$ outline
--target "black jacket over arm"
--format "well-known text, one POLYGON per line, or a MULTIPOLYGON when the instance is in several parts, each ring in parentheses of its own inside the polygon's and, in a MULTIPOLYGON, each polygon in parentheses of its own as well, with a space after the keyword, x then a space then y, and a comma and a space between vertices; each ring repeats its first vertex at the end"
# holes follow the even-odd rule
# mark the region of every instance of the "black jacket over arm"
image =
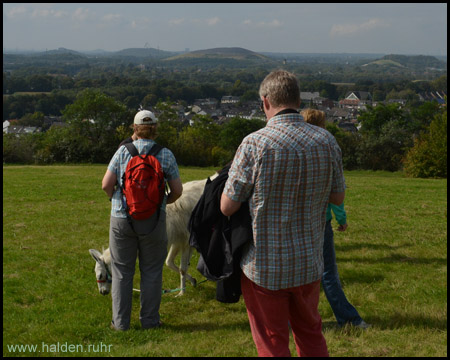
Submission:
POLYGON ((208 178, 203 194, 192 212, 188 227, 190 234, 190 246, 194 247, 200 254, 197 269, 206 278, 217 282, 216 299, 222 302, 230 303, 239 301, 241 293, 240 282, 241 273, 240 264, 241 255, 245 244, 252 240, 252 234, 251 219, 247 202, 242 203, 240 209, 229 218, 223 215, 220 210, 220 199, 227 179, 230 166, 226 166, 213 181, 208 178))

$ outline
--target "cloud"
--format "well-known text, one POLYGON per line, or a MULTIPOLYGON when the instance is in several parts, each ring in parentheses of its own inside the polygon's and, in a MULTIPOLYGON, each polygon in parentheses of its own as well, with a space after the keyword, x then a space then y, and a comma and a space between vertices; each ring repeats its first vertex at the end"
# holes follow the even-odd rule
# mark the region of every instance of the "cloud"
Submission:
POLYGON ((214 26, 221 22, 222 20, 218 17, 211 17, 213 18, 201 19, 192 19, 191 22, 195 24, 205 25, 205 24, 209 26, 214 26))
POLYGON ((131 26, 133 29, 137 29, 142 30, 147 28, 147 25, 152 21, 148 18, 144 17, 141 17, 131 21, 131 26))
POLYGON ((283 23, 277 19, 275 19, 269 22, 262 21, 256 22, 251 21, 253 20, 247 19, 243 21, 243 24, 247 26, 270 28, 278 28, 283 26, 283 23))
POLYGON ((122 15, 118 14, 107 14, 102 17, 101 21, 107 23, 116 23, 122 19, 122 15))
POLYGON ((79 8, 75 10, 76 11, 72 14, 72 18, 76 21, 83 22, 93 17, 94 15, 89 9, 83 8, 79 8))
POLYGON ((170 19, 169 21, 169 25, 177 26, 182 24, 186 21, 185 20, 184 18, 179 18, 177 19, 170 19))
POLYGON ((108 28, 111 26, 113 26, 118 24, 122 21, 123 17, 122 15, 118 14, 107 14, 103 16, 102 17, 97 25, 97 28, 101 29, 108 28))
POLYGON ((367 21, 367 22, 360 24, 343 24, 333 25, 330 31, 330 37, 345 36, 349 36, 357 34, 378 28, 390 26, 381 19, 374 18, 367 21))
POLYGON ((26 7, 22 5, 20 5, 20 6, 12 8, 11 10, 7 12, 6 16, 9 18, 15 18, 20 17, 20 16, 25 14, 27 11, 26 7))
POLYGON ((216 17, 212 17, 214 18, 206 19, 206 23, 210 26, 212 26, 216 25, 220 22, 221 22, 220 18, 216 17))
POLYGON ((23 5, 18 6, 11 9, 6 13, 6 16, 11 19, 17 18, 21 17, 25 15, 29 18, 33 19, 52 18, 63 18, 68 16, 70 14, 66 11, 60 10, 55 10, 50 8, 52 4, 31 4, 30 8, 23 5))
POLYGON ((62 18, 68 16, 68 13, 65 11, 49 9, 35 9, 30 17, 35 18, 48 18, 46 17, 62 18))

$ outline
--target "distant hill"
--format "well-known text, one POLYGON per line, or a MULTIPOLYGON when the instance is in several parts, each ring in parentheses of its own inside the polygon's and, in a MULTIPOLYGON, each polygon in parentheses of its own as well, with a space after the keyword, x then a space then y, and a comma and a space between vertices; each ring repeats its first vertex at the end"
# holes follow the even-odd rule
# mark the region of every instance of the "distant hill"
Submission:
POLYGON ((285 53, 263 52, 259 53, 279 60, 285 60, 291 63, 293 62, 302 63, 308 63, 312 62, 316 63, 347 64, 356 64, 362 61, 371 61, 380 58, 386 54, 376 53, 285 53))
POLYGON ((237 47, 225 47, 221 48, 216 48, 201 50, 193 51, 188 53, 182 54, 165 59, 169 61, 174 60, 191 59, 195 58, 202 59, 224 59, 247 60, 254 60, 273 61, 268 57, 254 52, 249 50, 237 47))
POLYGON ((437 59, 437 58, 433 56, 417 55, 413 56, 403 55, 398 55, 390 54, 392 55, 387 55, 380 59, 374 61, 365 65, 366 66, 370 65, 389 66, 393 66, 411 68, 419 68, 423 69, 427 68, 444 69, 446 68, 446 63, 437 59))
POLYGON ((406 67, 401 64, 401 63, 388 59, 381 59, 373 61, 371 63, 363 65, 364 66, 372 65, 385 66, 393 66, 402 68, 406 67))
POLYGON ((64 55, 69 54, 81 56, 83 56, 85 55, 77 51, 68 49, 61 47, 60 48, 52 50, 48 50, 31 54, 34 55, 38 56, 41 55, 64 55))
POLYGON ((114 53, 113 52, 104 50, 102 49, 97 49, 95 50, 91 50, 81 51, 81 53, 85 54, 89 56, 89 55, 96 56, 109 56, 114 53))
POLYGON ((152 48, 129 48, 108 54, 111 56, 121 56, 141 58, 159 58, 157 59, 167 58, 179 53, 175 52, 171 52, 152 48))
POLYGON ((86 55, 76 51, 63 48, 61 48, 54 50, 49 50, 38 52, 32 52, 25 54, 3 54, 3 63, 14 64, 18 65, 20 64, 41 65, 49 61, 53 64, 60 62, 64 63, 68 63, 81 62, 87 59, 86 55))

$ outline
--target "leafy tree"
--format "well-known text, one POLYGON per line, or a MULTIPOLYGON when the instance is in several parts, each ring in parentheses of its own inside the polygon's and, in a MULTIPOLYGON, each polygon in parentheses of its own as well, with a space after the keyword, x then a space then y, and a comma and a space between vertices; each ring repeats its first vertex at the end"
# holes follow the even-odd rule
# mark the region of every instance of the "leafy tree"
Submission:
POLYGON ((442 112, 439 104, 435 101, 431 102, 426 102, 420 105, 419 107, 411 109, 411 124, 413 132, 418 135, 420 131, 427 129, 436 115, 442 112))
POLYGON ((21 77, 14 76, 10 76, 6 77, 4 72, 3 82, 4 80, 3 87, 3 94, 14 94, 15 92, 24 91, 29 91, 30 89, 29 84, 25 78, 21 77))
POLYGON ((383 91, 377 89, 375 90, 374 90, 372 95, 373 97, 373 101, 381 101, 385 100, 385 95, 383 91))
POLYGON ((162 146, 169 148, 174 154, 178 152, 176 146, 178 142, 178 132, 177 127, 173 121, 165 120, 158 120, 158 128, 156 142, 162 146))
POLYGON ((3 163, 14 163, 31 164, 35 162, 35 154, 40 147, 43 139, 44 135, 43 133, 38 133, 34 134, 21 134, 20 136, 16 136, 16 134, 3 134, 3 163))
POLYGON ((232 160, 234 156, 234 153, 226 150, 218 146, 216 146, 211 149, 211 153, 213 162, 212 165, 217 166, 224 166, 232 160))
POLYGON ((75 137, 80 135, 88 142, 83 144, 89 147, 89 157, 83 160, 89 162, 106 162, 110 159, 117 147, 117 141, 115 129, 121 125, 129 124, 133 114, 122 104, 98 90, 86 89, 78 95, 76 100, 72 105, 68 105, 63 111, 63 116, 70 125, 75 137))
POLYGON ((41 112, 36 112, 32 114, 27 114, 22 117, 18 122, 19 125, 26 126, 42 127, 44 124, 44 114, 41 112))
POLYGON ((315 85, 315 90, 319 92, 321 97, 324 97, 330 99, 337 100, 338 96, 337 89, 336 85, 334 85, 325 81, 318 81, 315 85))
POLYGON ((437 114, 429 127, 428 131, 422 133, 420 137, 414 141, 414 146, 410 149, 405 158, 404 165, 404 169, 406 174, 412 177, 419 177, 423 178, 436 177, 447 177, 447 112, 446 110, 441 114, 437 114))
POLYGON ((129 126, 121 125, 116 128, 116 134, 117 143, 119 143, 128 138, 132 136, 133 132, 132 126, 131 125, 129 126))
POLYGON ((228 122, 223 125, 220 134, 220 141, 219 143, 222 148, 233 153, 235 152, 245 136, 264 127, 266 123, 262 120, 256 119, 251 119, 249 120, 238 117, 234 117, 228 122))
POLYGON ((250 101, 254 101, 259 99, 259 95, 258 91, 254 90, 247 90, 240 98, 240 102, 242 103, 250 101))
POLYGON ((371 133, 362 134, 362 138, 359 147, 359 157, 358 162, 363 169, 374 170, 399 171, 402 167, 402 159, 407 149, 412 146, 412 138, 410 133, 402 126, 400 120, 385 123, 377 134, 371 133))
POLYGON ((199 88, 201 98, 213 98, 220 99, 221 97, 220 93, 215 86, 214 86, 210 84, 201 84, 199 88))
POLYGON ((140 99, 136 96, 127 96, 124 100, 124 104, 125 104, 127 108, 132 109, 138 109, 140 104, 140 99))
POLYGON ((212 149, 217 146, 219 135, 219 126, 213 122, 209 116, 196 115, 193 119, 194 121, 194 125, 185 127, 178 135, 175 156, 180 164, 186 165, 203 166, 208 166, 214 163, 212 149))
POLYGON ((397 121, 402 125, 406 124, 406 118, 404 113, 398 104, 394 103, 389 105, 379 104, 375 107, 367 106, 367 110, 362 112, 358 119, 361 124, 361 132, 365 133, 369 133, 376 134, 380 132, 382 127, 387 123, 391 121, 397 121))
POLYGON ((336 124, 326 123, 326 129, 334 135, 338 144, 341 149, 342 155, 343 166, 345 170, 352 170, 360 168, 359 158, 359 154, 362 140, 361 134, 349 132, 341 129, 336 124))
POLYGON ((42 145, 36 154, 36 160, 38 163, 49 164, 57 162, 58 163, 81 163, 88 162, 92 157, 92 153, 89 139, 85 137, 73 127, 51 127, 45 134, 42 145))
POLYGON ((39 75, 35 74, 37 75, 32 75, 29 79, 30 89, 37 92, 48 92, 52 90, 53 89, 52 82, 52 77, 43 75, 39 75))
POLYGON ((431 84, 432 88, 436 91, 443 91, 447 92, 447 75, 442 75, 442 76, 438 78, 431 82, 431 84))
POLYGON ((141 105, 145 108, 147 108, 156 105, 158 100, 156 96, 157 95, 151 94, 147 94, 142 100, 141 105))

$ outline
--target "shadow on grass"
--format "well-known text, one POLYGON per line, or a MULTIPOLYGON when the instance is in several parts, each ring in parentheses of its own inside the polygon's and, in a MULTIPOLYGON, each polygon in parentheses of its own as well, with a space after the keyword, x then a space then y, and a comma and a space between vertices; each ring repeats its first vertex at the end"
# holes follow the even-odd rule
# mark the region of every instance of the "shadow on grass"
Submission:
POLYGON ((348 262, 355 262, 369 264, 376 264, 385 263, 389 264, 398 263, 412 264, 431 265, 435 265, 442 266, 447 264, 447 258, 423 258, 411 257, 403 254, 393 253, 388 256, 379 258, 374 256, 373 258, 361 257, 355 257, 347 258, 339 256, 338 260, 338 267, 339 263, 348 262))
POLYGON ((248 331, 250 334, 250 326, 248 320, 244 320, 240 321, 232 322, 221 323, 216 321, 205 321, 204 320, 197 322, 193 322, 181 324, 165 324, 164 327, 165 329, 172 330, 178 332, 186 332, 190 333, 193 332, 216 331, 248 331))
MULTIPOLYGON (((347 269, 345 272, 339 272, 340 281, 346 284, 357 283, 361 283, 372 284, 376 282, 381 282, 385 280, 385 276, 379 274, 379 273, 375 274, 372 272, 363 272, 359 270, 352 271, 347 269)), ((339 263, 338 268, 339 270, 339 263)))
POLYGON ((399 245, 395 246, 386 244, 366 243, 358 243, 346 244, 340 243, 336 244, 335 242, 335 249, 337 253, 341 252, 344 253, 355 250, 367 249, 374 250, 391 250, 391 251, 402 248, 414 246, 413 244, 407 244, 399 245))
POLYGON ((371 324, 375 328, 385 330, 390 329, 388 330, 410 327, 429 329, 442 330, 447 330, 447 317, 441 319, 439 318, 428 317, 423 315, 413 315, 401 314, 397 313, 389 316, 388 318, 384 317, 383 318, 376 316, 365 316, 365 321, 371 324))
MULTIPOLYGON (((408 315, 396 313, 388 317, 370 316, 365 316, 363 320, 372 325, 367 331, 371 329, 382 330, 393 330, 408 327, 447 331, 447 318, 438 319, 438 318, 427 317, 422 315, 408 315)), ((349 325, 341 327, 338 325, 336 321, 323 321, 322 326, 323 330, 341 331, 345 333, 351 331, 362 331, 362 330, 349 325)))

